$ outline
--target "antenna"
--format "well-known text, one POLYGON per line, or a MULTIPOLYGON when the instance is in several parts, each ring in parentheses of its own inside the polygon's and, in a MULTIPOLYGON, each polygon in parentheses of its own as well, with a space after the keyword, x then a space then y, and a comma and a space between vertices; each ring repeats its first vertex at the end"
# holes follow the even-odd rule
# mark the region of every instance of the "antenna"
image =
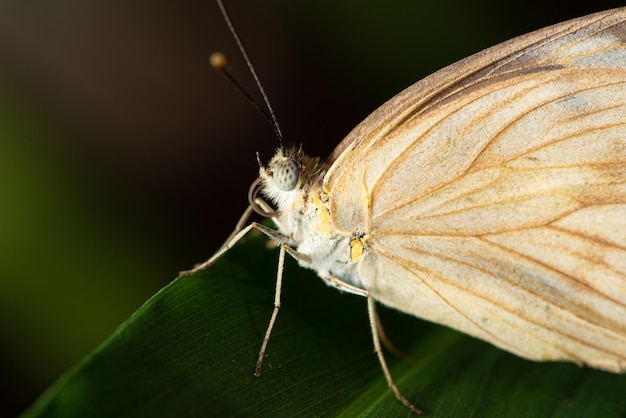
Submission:
POLYGON ((251 105, 263 115, 271 126, 274 127, 274 121, 266 110, 260 106, 256 99, 246 90, 228 70, 227 65, 227 60, 223 53, 216 51, 210 55, 209 60, 211 66, 217 71, 227 78, 230 83, 242 94, 251 105))
POLYGON ((218 5, 230 31, 237 44, 240 51, 250 71, 261 94, 269 114, 262 109, 260 107, 244 89, 234 79, 225 69, 225 59, 222 54, 221 57, 223 64, 216 65, 213 56, 211 58, 211 63, 213 67, 219 70, 227 76, 235 85, 268 119, 273 128, 278 139, 279 140, 280 148, 284 150, 283 136, 267 95, 251 62, 240 38, 224 5, 222 0, 217 0, 218 5))

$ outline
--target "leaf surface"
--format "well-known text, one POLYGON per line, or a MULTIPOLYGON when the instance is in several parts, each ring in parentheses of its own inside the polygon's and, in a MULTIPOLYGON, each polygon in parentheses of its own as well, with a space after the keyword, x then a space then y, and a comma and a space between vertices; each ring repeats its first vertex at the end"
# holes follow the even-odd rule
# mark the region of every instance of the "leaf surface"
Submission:
MULTIPOLYGON (((209 269, 188 277, 179 277, 149 300, 93 353, 72 369, 45 393, 23 417, 183 417, 206 416, 286 417, 297 416, 413 416, 388 390, 373 351, 364 300, 326 287, 313 273, 288 262, 286 267, 281 311, 270 342, 260 378, 253 377, 255 361, 272 308, 277 253, 266 249, 264 239, 252 238, 236 247, 209 269)), ((566 363, 535 363, 524 360, 457 332, 382 308, 380 314, 387 333, 397 347, 411 356, 413 360, 400 360, 387 353, 392 375, 404 395, 431 417, 472 416, 556 417, 625 416, 626 376, 582 368, 566 363)))

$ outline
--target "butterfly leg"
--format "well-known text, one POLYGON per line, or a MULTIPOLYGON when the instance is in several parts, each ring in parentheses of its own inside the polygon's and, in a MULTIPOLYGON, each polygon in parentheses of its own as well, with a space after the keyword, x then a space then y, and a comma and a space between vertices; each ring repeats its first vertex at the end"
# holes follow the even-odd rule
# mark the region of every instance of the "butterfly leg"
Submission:
MULTIPOLYGON (((280 299, 282 284, 282 279, 285 253, 289 253, 294 259, 306 262, 311 262, 310 257, 295 250, 286 244, 281 244, 280 247, 274 304, 274 309, 268 325, 258 358, 255 371, 255 376, 259 376, 262 363, 264 358, 267 345, 281 304, 280 299)), ((331 276, 327 281, 330 285, 348 293, 365 297, 369 297, 369 292, 363 289, 351 285, 331 276)), ((277 231, 269 230, 273 232, 277 231)))
POLYGON ((285 256, 285 252, 292 249, 285 244, 280 245, 277 275, 275 290, 274 303, 273 311, 267 328, 265 334, 260 351, 259 352, 254 374, 256 377, 260 377, 262 363, 264 358, 268 342, 281 305, 281 299, 282 281, 285 256))
POLYGON ((187 276, 204 269, 208 267, 229 250, 239 241, 253 229, 257 230, 274 240, 281 242, 289 241, 289 237, 277 231, 255 222, 253 222, 241 229, 240 224, 247 220, 249 214, 246 216, 248 209, 238 223, 236 228, 226 241, 216 252, 213 256, 206 261, 193 267, 191 270, 186 271, 179 273, 183 276, 187 276))
POLYGON ((379 317, 376 317, 376 322, 379 338, 382 343, 389 352, 399 358, 409 361, 414 361, 414 358, 398 349, 391 341, 387 336, 385 332, 379 317))
POLYGON ((391 352, 398 351, 387 339, 382 329, 376 310, 375 301, 371 296, 368 291, 351 285, 331 276, 328 280, 329 284, 339 289, 353 294, 362 296, 367 298, 368 308, 368 313, 373 340, 374 346, 374 350, 377 356, 385 377, 390 388, 398 399, 406 406, 418 415, 422 415, 422 411, 409 402, 400 392, 394 382, 387 365, 380 344, 380 336, 382 336, 386 346, 389 344, 392 348, 391 352))
POLYGON ((252 207, 248 207, 238 222, 234 230, 224 243, 211 258, 190 270, 180 273, 184 276, 192 274, 209 266, 230 249, 253 229, 256 229, 275 241, 281 242, 279 256, 275 295, 274 300, 274 308, 264 338, 259 354, 254 375, 259 377, 262 363, 270 336, 280 308, 281 300, 282 279, 284 264, 285 252, 289 252, 296 259, 308 259, 308 256, 299 253, 283 242, 289 241, 289 237, 277 231, 255 222, 243 227, 251 215, 253 210, 252 207))
POLYGON ((374 346, 374 350, 377 356, 385 377, 390 388, 394 393, 398 400, 399 400, 406 406, 418 415, 422 415, 422 411, 409 402, 400 392, 396 386, 390 373, 383 355, 381 348, 378 330, 379 323, 375 305, 375 301, 369 294, 367 298, 368 306, 368 311, 374 346))
MULTIPOLYGON (((375 316, 376 324, 376 328, 378 332, 379 338, 388 351, 400 358, 407 360, 413 360, 410 356, 397 349, 388 338, 385 333, 379 318, 375 316)), ((328 280, 329 284, 334 287, 345 292, 368 298, 370 293, 365 290, 346 283, 339 279, 331 276, 328 280)))

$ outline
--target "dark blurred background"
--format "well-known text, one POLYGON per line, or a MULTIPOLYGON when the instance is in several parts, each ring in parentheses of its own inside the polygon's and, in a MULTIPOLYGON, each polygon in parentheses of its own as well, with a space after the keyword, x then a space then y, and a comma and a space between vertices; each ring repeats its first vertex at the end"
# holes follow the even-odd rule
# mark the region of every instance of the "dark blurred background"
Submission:
MULTIPOLYGON (((218 48, 229 56, 231 70, 253 94, 257 92, 214 1, 117 1, 65 2, 4 0, 0 2, 0 328, 1 336, 0 377, 5 397, 0 415, 17 415, 65 371, 104 340, 125 319, 179 272, 207 258, 228 234, 245 207, 247 189, 257 173, 256 150, 265 162, 278 144, 265 120, 207 63, 209 54, 218 48)), ((595 1, 584 4, 552 1, 506 2, 488 0, 435 2, 366 0, 226 1, 274 106, 287 140, 305 144, 308 154, 327 156, 352 127, 392 95, 442 66, 504 40, 559 21, 620 5, 619 1, 595 1)))

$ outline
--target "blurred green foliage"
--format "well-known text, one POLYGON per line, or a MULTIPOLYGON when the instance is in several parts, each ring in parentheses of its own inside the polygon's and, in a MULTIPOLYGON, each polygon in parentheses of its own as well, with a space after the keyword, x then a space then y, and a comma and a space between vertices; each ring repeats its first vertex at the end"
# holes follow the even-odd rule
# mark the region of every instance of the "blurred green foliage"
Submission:
POLYGON ((3 336, 3 355, 1 359, 4 379, 42 390, 63 370, 94 348, 149 296, 159 287, 153 279, 161 274, 156 257, 145 252, 141 242, 131 242, 122 229, 81 195, 79 184, 53 149, 64 145, 55 126, 18 98, 8 85, 0 85, 0 280, 0 325, 3 336))

